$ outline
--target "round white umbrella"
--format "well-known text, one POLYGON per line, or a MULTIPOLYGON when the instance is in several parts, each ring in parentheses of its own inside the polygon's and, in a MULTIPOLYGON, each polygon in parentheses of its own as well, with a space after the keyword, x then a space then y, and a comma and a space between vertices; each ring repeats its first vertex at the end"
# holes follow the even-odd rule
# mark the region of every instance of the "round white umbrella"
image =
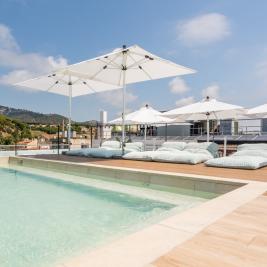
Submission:
POLYGON ((263 116, 264 118, 267 114, 267 104, 265 104, 249 109, 247 113, 249 115, 254 115, 258 117, 259 116, 263 116))
POLYGON ((80 73, 73 73, 69 71, 69 65, 63 69, 57 70, 47 75, 42 76, 15 84, 15 86, 19 86, 52 93, 63 95, 69 97, 69 112, 68 135, 68 143, 70 146, 71 128, 71 124, 72 102, 72 97, 75 97, 88 94, 100 93, 106 91, 117 89, 121 88, 120 87, 93 80, 90 79, 84 75, 80 73))
MULTIPOLYGON (((134 124, 143 124, 145 125, 144 138, 144 142, 146 142, 146 135, 147 125, 150 124, 157 124, 170 123, 174 120, 167 117, 162 116, 162 113, 158 111, 147 105, 143 107, 136 111, 131 113, 127 114, 124 119, 124 123, 129 125, 134 124)), ((122 118, 118 118, 109 122, 111 124, 117 124, 121 125, 123 123, 123 119, 122 118)))
POLYGON ((170 61, 161 58, 145 50, 137 45, 134 45, 130 47, 123 46, 123 49, 117 49, 111 53, 89 60, 71 66, 70 69, 73 73, 82 73, 91 79, 103 82, 122 87, 123 88, 122 101, 122 142, 124 142, 125 136, 125 96, 126 84, 128 84, 150 80, 158 79, 194 73, 194 70, 174 63, 170 61))
POLYGON ((209 119, 226 119, 235 118, 239 114, 246 111, 243 107, 222 102, 218 101, 215 99, 211 99, 207 97, 199 102, 192 104, 179 108, 174 109, 164 113, 164 115, 168 116, 172 118, 178 117, 180 119, 182 118, 186 120, 202 120, 207 119, 207 141, 209 141, 209 119))

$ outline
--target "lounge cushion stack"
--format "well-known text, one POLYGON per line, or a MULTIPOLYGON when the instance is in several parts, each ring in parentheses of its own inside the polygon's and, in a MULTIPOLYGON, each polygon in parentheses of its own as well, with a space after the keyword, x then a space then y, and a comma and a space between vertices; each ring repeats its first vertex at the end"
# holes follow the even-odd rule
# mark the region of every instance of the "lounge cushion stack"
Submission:
POLYGON ((215 159, 211 159, 204 163, 208 166, 217 167, 229 168, 250 169, 257 169, 262 167, 267 166, 267 144, 242 144, 237 147, 237 152, 236 152, 230 156, 227 157, 223 157, 215 159))
POLYGON ((207 161, 207 160, 211 159, 218 154, 218 146, 215 144, 210 142, 200 143, 171 142, 164 142, 160 148, 155 151, 137 152, 132 152, 127 154, 123 156, 124 159, 139 160, 149 161, 166 162, 177 163, 192 164, 196 164, 207 161))
MULTIPOLYGON (((118 141, 106 141, 98 148, 89 148, 76 150, 72 150, 68 151, 65 153, 66 155, 77 156, 91 157, 102 158, 118 158, 122 156, 122 152, 121 143, 118 141)), ((141 142, 135 142, 131 143, 126 143, 125 146, 125 153, 134 152, 136 151, 139 152, 143 150, 143 143, 141 142)))

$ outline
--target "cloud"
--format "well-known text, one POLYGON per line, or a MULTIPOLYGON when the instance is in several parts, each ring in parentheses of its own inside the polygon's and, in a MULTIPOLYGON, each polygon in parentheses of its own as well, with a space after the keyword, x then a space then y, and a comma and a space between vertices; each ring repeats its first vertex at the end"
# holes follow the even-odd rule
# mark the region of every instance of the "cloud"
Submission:
POLYGON ((184 80, 179 77, 176 77, 169 82, 169 86, 171 93, 178 94, 182 94, 189 91, 190 89, 189 87, 184 80))
POLYGON ((191 104, 195 102, 194 97, 184 97, 186 98, 182 98, 176 101, 176 103, 175 103, 177 107, 180 107, 191 104))
POLYGON ((230 29, 230 25, 229 21, 227 17, 221 14, 217 13, 210 13, 201 15, 182 22, 179 22, 177 26, 177 31, 178 39, 186 45, 190 46, 205 45, 216 42, 220 41, 229 36, 231 32, 230 29))
MULTIPOLYGON (((107 91, 97 95, 100 100, 104 103, 108 104, 115 108, 122 109, 122 90, 114 90, 112 91, 107 91)), ((127 91, 125 97, 126 105, 135 101, 138 97, 131 92, 132 91, 127 91)))
POLYGON ((217 98, 215 99, 219 98, 219 94, 220 88, 217 84, 213 84, 202 90, 202 95, 205 99, 208 95, 211 98, 217 98))
POLYGON ((14 50, 18 50, 19 48, 19 47, 15 39, 11 33, 10 29, 5 25, 4 24, 0 24, 0 49, 14 50))
POLYGON ((38 53, 23 53, 11 31, 6 25, 0 24, 0 67, 8 70, 8 72, 0 76, 0 84, 10 84, 27 79, 32 78, 41 74, 47 73, 55 69, 63 67, 67 65, 67 59, 61 56, 54 57, 52 56, 44 56, 38 53))
POLYGON ((33 74, 26 70, 14 70, 16 71, 11 71, 8 73, 1 76, 0 77, 0 84, 11 84, 15 82, 20 81, 26 80, 30 78, 31 78, 32 75, 33 74))

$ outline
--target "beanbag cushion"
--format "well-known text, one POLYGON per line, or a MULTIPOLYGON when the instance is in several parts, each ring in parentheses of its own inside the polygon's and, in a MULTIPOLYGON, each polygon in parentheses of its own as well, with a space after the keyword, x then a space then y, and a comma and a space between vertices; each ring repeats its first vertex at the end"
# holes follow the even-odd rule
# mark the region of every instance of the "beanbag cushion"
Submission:
POLYGON ((218 167, 229 168, 250 169, 257 169, 262 167, 267 166, 267 158, 259 156, 230 156, 228 157, 224 157, 213 159, 208 160, 208 161, 204 163, 208 166, 218 167))
POLYGON ((185 148, 184 150, 198 149, 202 149, 207 150, 214 156, 212 157, 218 157, 218 151, 219 147, 216 143, 210 142, 200 142, 202 143, 194 142, 190 142, 188 143, 187 143, 185 148))
POLYGON ((109 148, 118 149, 121 147, 121 143, 118 141, 106 141, 104 142, 103 142, 101 146, 103 148, 107 148, 105 147, 109 148))
POLYGON ((155 154, 155 151, 145 151, 143 152, 131 152, 127 153, 124 155, 123 156, 124 159, 133 160, 151 161, 152 161, 152 156, 154 152, 155 154))
POLYGON ((239 151, 238 151, 231 155, 232 156, 258 156, 267 158, 267 150, 241 150, 239 151))
POLYGON ((133 142, 129 143, 125 143, 125 150, 136 151, 142 151, 144 150, 144 146, 142 142, 133 142))
POLYGON ((238 145, 237 147, 237 151, 246 150, 267 150, 267 144, 262 143, 258 143, 256 144, 246 144, 238 145))
POLYGON ((164 142, 161 146, 161 148, 167 149, 169 148, 171 149, 182 150, 186 147, 186 143, 184 142, 179 142, 168 141, 164 142))
POLYGON ((182 151, 173 153, 165 151, 160 152, 153 154, 152 160, 154 161, 161 162, 182 163, 187 164, 196 164, 207 161, 208 160, 213 158, 211 154, 207 151, 204 150, 202 153, 194 153, 186 151, 182 151))

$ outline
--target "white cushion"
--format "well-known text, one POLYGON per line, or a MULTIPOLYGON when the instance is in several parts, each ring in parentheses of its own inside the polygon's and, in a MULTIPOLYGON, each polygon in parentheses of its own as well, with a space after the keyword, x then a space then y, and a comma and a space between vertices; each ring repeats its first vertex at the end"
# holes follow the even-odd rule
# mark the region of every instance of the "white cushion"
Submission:
POLYGON ((177 150, 176 148, 166 147, 160 147, 155 151, 165 151, 174 152, 178 152, 182 150, 177 150))
POLYGON ((267 166, 267 158, 262 157, 258 156, 230 156, 228 157, 224 157, 208 160, 208 161, 204 163, 208 166, 218 167, 231 168, 250 169, 257 169, 262 167, 267 166))
POLYGON ((125 150, 138 151, 143 151, 144 146, 142 142, 134 142, 130 143, 126 143, 125 146, 125 150))
POLYGON ((246 144, 238 145, 237 147, 237 151, 246 150, 267 150, 267 144, 265 143, 258 143, 256 144, 246 144))
POLYGON ((238 151, 231 155, 232 156, 259 156, 267 158, 267 150, 241 150, 239 151, 238 151))
POLYGON ((193 149, 192 147, 192 149, 186 148, 188 149, 184 149, 183 151, 193 153, 199 153, 206 154, 212 157, 213 157, 211 153, 207 150, 199 148, 197 148, 193 149))
POLYGON ((213 156, 214 157, 218 157, 218 151, 219 147, 216 143, 210 142, 199 142, 201 143, 193 142, 188 142, 184 150, 189 151, 187 150, 196 149, 201 149, 208 150, 213 156))
POLYGON ((132 152, 128 153, 123 156, 124 159, 136 160, 151 161, 152 161, 152 156, 154 152, 152 151, 146 151, 144 152, 132 152))
POLYGON ((186 144, 185 142, 178 142, 166 141, 168 142, 164 142, 161 146, 161 148, 167 148, 179 150, 183 150, 185 148, 186 144))
POLYGON ((186 151, 175 152, 175 153, 170 152, 166 151, 161 151, 163 152, 160 152, 153 154, 152 160, 154 161, 161 162, 168 162, 179 163, 192 164, 196 164, 207 161, 208 160, 212 158, 212 155, 207 151, 203 153, 193 153, 186 151))
POLYGON ((101 147, 104 148, 109 148, 118 149, 122 146, 121 145, 119 141, 106 141, 102 143, 101 147))

